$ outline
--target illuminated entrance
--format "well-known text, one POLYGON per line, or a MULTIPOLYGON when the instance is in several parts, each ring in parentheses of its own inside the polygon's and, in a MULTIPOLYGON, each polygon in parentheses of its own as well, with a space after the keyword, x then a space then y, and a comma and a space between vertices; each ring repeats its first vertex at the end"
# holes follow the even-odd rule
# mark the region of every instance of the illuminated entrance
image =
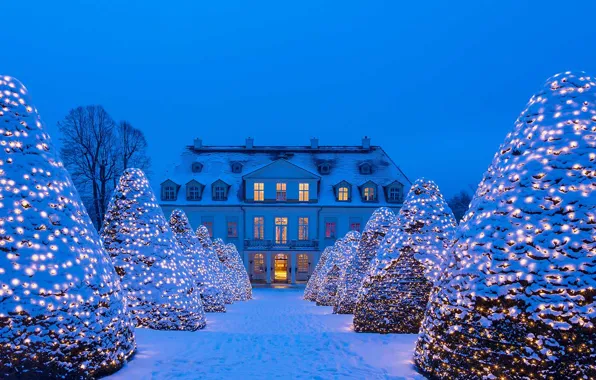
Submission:
POLYGON ((287 282, 288 278, 288 271, 287 273, 288 265, 288 255, 284 254, 276 254, 274 258, 274 282, 287 282))

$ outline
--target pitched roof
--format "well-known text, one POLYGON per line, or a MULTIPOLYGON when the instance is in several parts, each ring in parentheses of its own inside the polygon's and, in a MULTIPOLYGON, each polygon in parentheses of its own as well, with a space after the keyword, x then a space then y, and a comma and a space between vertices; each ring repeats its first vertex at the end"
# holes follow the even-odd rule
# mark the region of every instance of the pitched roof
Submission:
MULTIPOLYGON (((185 184, 194 179, 204 184, 210 184, 220 179, 231 185, 227 201, 212 201, 211 186, 206 186, 202 201, 187 201, 182 191, 176 201, 161 201, 162 204, 223 205, 221 204, 237 205, 243 204, 243 177, 278 161, 286 161, 320 178, 319 205, 340 205, 345 207, 362 205, 370 208, 370 203, 362 202, 360 197, 353 197, 351 204, 337 202, 333 186, 344 180, 355 186, 359 186, 371 180, 381 187, 398 180, 404 184, 405 191, 410 188, 411 182, 380 146, 371 146, 369 150, 358 146, 321 146, 316 149, 306 146, 258 146, 248 149, 243 146, 203 146, 199 149, 187 145, 176 163, 161 176, 157 178, 160 182, 169 179, 179 184, 185 184), (331 165, 330 174, 317 175, 318 165, 324 161, 331 165), (365 162, 372 164, 374 169, 371 174, 360 174, 359 166, 365 162), (231 165, 234 161, 243 164, 242 172, 233 174, 231 165), (192 173, 192 165, 195 161, 203 164, 203 170, 198 173, 192 173)), ((379 205, 385 202, 384 195, 379 194, 379 205)))

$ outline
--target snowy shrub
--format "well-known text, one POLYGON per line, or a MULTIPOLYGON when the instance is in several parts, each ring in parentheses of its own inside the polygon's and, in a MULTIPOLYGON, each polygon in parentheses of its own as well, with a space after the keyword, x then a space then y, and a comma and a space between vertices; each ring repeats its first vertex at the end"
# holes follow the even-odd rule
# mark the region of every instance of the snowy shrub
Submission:
POLYGON ((247 272, 241 257, 235 245, 231 243, 227 243, 227 250, 229 253, 227 263, 233 272, 236 283, 236 287, 238 288, 237 296, 236 300, 243 301, 252 299, 252 287, 249 276, 247 272))
POLYGON ((385 207, 381 207, 373 212, 362 233, 356 254, 354 258, 347 268, 345 276, 345 284, 339 284, 345 288, 342 292, 342 297, 338 299, 333 313, 346 314, 353 314, 356 303, 358 291, 366 274, 368 273, 371 261, 375 255, 378 247, 391 226, 397 222, 397 218, 391 209, 385 207))
POLYGON ((357 252, 358 246, 362 235, 357 231, 349 231, 341 240, 338 247, 338 250, 341 254, 340 276, 338 282, 336 301, 334 305, 334 309, 338 309, 336 307, 338 300, 345 296, 346 288, 346 275, 348 268, 352 263, 357 252))
POLYGON ((205 255, 201 251, 202 249, 199 241, 190 224, 186 215, 182 210, 177 209, 172 212, 170 219, 170 226, 179 245, 184 255, 184 261, 191 276, 200 292, 203 305, 205 312, 226 312, 222 291, 209 268, 209 264, 205 255))
POLYGON ((0 75, 0 130, 2 150, 0 157, 0 266, 0 378, 76 378, 101 376, 118 370, 135 350, 134 327, 122 296, 120 280, 109 257, 105 251, 69 175, 63 166, 25 87, 16 79, 0 75))
POLYGON ((319 306, 333 306, 336 302, 336 298, 337 292, 341 271, 340 267, 336 264, 334 264, 324 277, 321 282, 320 288, 316 300, 316 304, 319 306))
POLYGON ((304 299, 310 301, 315 301, 318 293, 320 284, 319 282, 322 275, 321 273, 323 268, 325 264, 328 259, 331 252, 331 247, 326 247, 323 251, 318 262, 309 279, 305 288, 304 295, 304 299))
POLYGON ((449 250, 453 244, 456 222, 452 213, 434 182, 419 178, 412 186, 399 213, 399 222, 387 234, 377 253, 375 264, 363 282, 354 314, 354 331, 363 332, 402 333, 418 333, 432 287, 442 270, 449 250))
POLYGON ((136 320, 137 326, 161 330, 196 330, 205 327, 205 318, 199 290, 195 288, 191 275, 184 266, 184 255, 177 243, 165 217, 143 172, 138 169, 126 169, 122 175, 110 201, 101 232, 105 248, 112 258, 117 272, 120 276, 130 309, 136 320))
POLYGON ((202 225, 197 228, 196 233, 200 244, 201 252, 208 264, 208 269, 212 275, 222 293, 222 296, 225 304, 229 304, 233 303, 233 294, 231 289, 231 285, 227 276, 225 268, 219 258, 214 245, 209 235, 209 230, 204 226, 202 225))
POLYGON ((595 80, 582 73, 564 73, 550 78, 540 92, 533 97, 500 147, 476 192, 470 207, 457 231, 453 262, 442 277, 438 292, 432 296, 422 327, 415 354, 415 362, 422 371, 433 378, 540 378, 565 379, 596 378, 596 214, 596 127, 595 80))

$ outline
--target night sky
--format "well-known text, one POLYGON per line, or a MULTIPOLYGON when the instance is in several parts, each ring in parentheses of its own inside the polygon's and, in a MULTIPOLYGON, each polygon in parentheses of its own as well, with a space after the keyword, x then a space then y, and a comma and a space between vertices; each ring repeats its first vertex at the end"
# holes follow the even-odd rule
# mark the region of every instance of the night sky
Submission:
POLYGON ((156 176, 175 160, 183 146, 191 144, 194 137, 202 137, 206 145, 242 145, 246 136, 255 137, 255 144, 307 145, 311 136, 319 137, 321 145, 359 145, 363 135, 371 136, 373 145, 381 145, 412 181, 422 176, 435 180, 447 196, 478 183, 496 150, 531 96, 549 76, 561 71, 581 70, 596 74, 596 30, 593 24, 596 1, 409 1, 295 1, 183 1, 46 1, 1 1, 2 47, 0 51, 0 74, 18 77, 28 88, 56 144, 60 138, 56 124, 74 106, 101 103, 116 120, 126 119, 146 133, 156 176))

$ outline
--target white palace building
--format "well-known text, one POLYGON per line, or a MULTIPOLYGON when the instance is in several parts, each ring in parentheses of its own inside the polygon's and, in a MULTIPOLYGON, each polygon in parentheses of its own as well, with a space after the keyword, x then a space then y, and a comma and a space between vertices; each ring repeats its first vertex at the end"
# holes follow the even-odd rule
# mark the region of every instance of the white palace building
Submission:
POLYGON ((204 224, 213 236, 235 244, 242 255, 252 282, 271 282, 293 283, 307 281, 324 248, 331 245, 350 230, 362 230, 374 210, 382 205, 398 210, 411 184, 405 175, 380 146, 371 146, 371 139, 364 137, 360 146, 320 146, 317 139, 312 138, 309 146, 255 146, 253 138, 247 138, 244 146, 204 146, 201 139, 195 139, 194 144, 185 148, 177 165, 160 180, 160 203, 167 217, 175 207, 184 210, 194 228, 204 224))

